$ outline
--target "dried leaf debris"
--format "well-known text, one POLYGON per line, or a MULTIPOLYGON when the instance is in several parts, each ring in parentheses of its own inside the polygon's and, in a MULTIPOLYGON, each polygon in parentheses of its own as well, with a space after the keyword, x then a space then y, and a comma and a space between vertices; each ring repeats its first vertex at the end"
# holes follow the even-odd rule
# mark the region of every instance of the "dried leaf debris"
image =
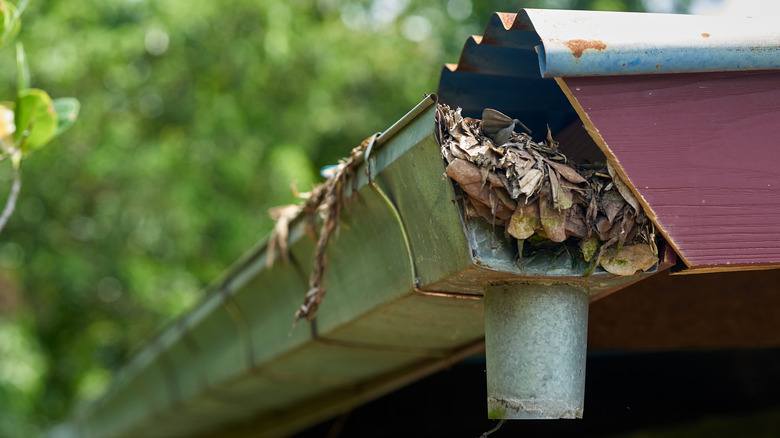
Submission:
POLYGON ((289 254, 287 239, 291 222, 302 214, 306 220, 306 232, 316 242, 313 268, 309 280, 309 288, 299 309, 295 315, 295 323, 302 318, 312 321, 326 293, 325 274, 329 262, 328 244, 337 229, 342 206, 346 204, 346 189, 350 183, 354 181, 354 172, 372 137, 370 137, 353 149, 350 156, 339 161, 338 165, 329 169, 329 178, 321 184, 315 186, 310 193, 300 195, 306 199, 302 204, 282 206, 270 210, 269 214, 276 223, 267 247, 267 265, 270 267, 275 259, 277 250, 284 261, 288 260, 289 254), (318 233, 316 229, 317 218, 322 220, 318 233))
POLYGON ((532 253, 541 247, 540 242, 574 245, 589 265, 586 273, 590 273, 598 266, 615 275, 631 275, 651 268, 658 260, 653 226, 628 187, 622 182, 612 166, 607 163, 572 163, 560 152, 548 129, 547 141, 534 142, 529 134, 514 132, 515 125, 529 131, 519 120, 510 118, 493 109, 485 109, 482 120, 463 117, 460 108, 454 109, 440 103, 436 112, 436 133, 446 165, 446 173, 465 193, 464 206, 468 217, 479 217, 496 227, 503 227, 506 233, 518 241, 521 256, 532 253))
MULTIPOLYGON (((598 266, 615 275, 630 275, 650 269, 658 260, 653 226, 630 191, 609 164, 599 163, 574 165, 559 149, 549 132, 545 142, 534 142, 527 127, 520 122, 492 109, 486 109, 481 120, 463 117, 460 110, 439 104, 436 111, 436 136, 447 164, 446 173, 464 191, 464 206, 468 217, 481 217, 496 227, 503 227, 507 234, 518 241, 521 257, 543 247, 550 242, 576 246, 584 260, 590 263, 586 275, 598 266), (528 132, 519 133, 513 131, 517 127, 528 132)), ((268 212, 276 224, 267 245, 267 265, 271 267, 278 254, 284 262, 289 259, 288 237, 290 224, 302 215, 306 221, 306 231, 316 243, 313 267, 304 301, 295 315, 295 322, 303 318, 313 320, 326 292, 325 275, 328 265, 328 245, 337 228, 342 207, 346 205, 347 187, 355 181, 354 172, 374 135, 367 139, 329 171, 329 179, 301 196, 306 200, 300 204, 277 207, 268 212)))

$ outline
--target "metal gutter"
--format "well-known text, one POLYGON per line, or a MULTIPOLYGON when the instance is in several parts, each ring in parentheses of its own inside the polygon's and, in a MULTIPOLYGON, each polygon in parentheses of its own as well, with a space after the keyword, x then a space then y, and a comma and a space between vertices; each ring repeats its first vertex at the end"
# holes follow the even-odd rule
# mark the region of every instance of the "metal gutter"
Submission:
POLYGON ((541 76, 546 78, 576 76, 615 75, 775 69, 780 68, 780 33, 776 21, 761 17, 736 18, 732 17, 616 12, 524 9, 518 13, 516 27, 525 27, 537 33, 542 42, 536 48, 541 76))
MULTIPOLYGON (((293 327, 293 316, 306 292, 314 245, 304 232, 302 219, 292 225, 289 241, 291 263, 266 266, 266 243, 262 243, 234 265, 197 306, 165 330, 122 369, 104 396, 75 413, 69 422, 50 432, 49 437, 64 438, 218 436, 226 430, 244 430, 248 436, 276 436, 294 432, 330 415, 337 409, 362 403, 441 368, 467 353, 481 350, 485 337, 484 294, 497 284, 517 291, 520 300, 534 300, 529 283, 554 284, 563 290, 574 290, 578 316, 587 315, 588 298, 619 288, 669 266, 663 265, 638 277, 617 277, 600 270, 585 278, 584 266, 564 257, 518 266, 516 246, 482 219, 464 220, 453 183, 442 177, 445 169, 435 134, 434 112, 437 96, 429 96, 380 137, 372 154, 357 169, 350 205, 342 211, 340 231, 329 245, 328 294, 311 324, 302 321, 293 327), (369 184, 369 164, 373 183, 369 184)), ((571 368, 580 368, 586 343, 578 342, 571 368)), ((584 326, 575 323, 568 329, 584 336, 584 326)), ((555 361, 563 364, 569 356, 562 352, 555 361)), ((581 390, 570 390, 575 398, 581 396, 581 390)))

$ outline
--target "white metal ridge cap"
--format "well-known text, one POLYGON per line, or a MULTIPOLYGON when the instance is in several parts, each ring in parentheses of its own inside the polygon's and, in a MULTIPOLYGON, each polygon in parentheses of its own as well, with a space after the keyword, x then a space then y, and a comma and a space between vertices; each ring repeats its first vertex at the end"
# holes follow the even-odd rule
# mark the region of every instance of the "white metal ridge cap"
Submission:
POLYGON ((515 18, 522 23, 514 28, 533 29, 539 36, 543 44, 536 47, 542 77, 590 76, 774 69, 780 68, 780 27, 768 17, 745 17, 705 16, 673 14, 527 9, 522 9, 515 18))

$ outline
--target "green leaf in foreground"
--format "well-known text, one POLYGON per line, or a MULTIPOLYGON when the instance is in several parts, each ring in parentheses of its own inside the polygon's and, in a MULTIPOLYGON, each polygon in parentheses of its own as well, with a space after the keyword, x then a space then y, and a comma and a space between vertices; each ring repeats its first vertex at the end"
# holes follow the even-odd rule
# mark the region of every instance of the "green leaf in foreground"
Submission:
POLYGON ((58 118, 51 99, 45 91, 38 89, 29 89, 20 91, 17 97, 15 112, 16 131, 14 135, 15 140, 21 140, 21 149, 25 154, 42 147, 54 136, 58 126, 58 118))

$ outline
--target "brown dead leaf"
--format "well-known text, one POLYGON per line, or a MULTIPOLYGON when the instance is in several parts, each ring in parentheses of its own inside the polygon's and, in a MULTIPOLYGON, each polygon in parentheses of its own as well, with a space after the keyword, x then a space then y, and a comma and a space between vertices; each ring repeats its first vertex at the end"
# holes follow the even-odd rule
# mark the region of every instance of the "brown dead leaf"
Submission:
POLYGON ((601 198, 601 204, 603 213, 605 214, 611 224, 620 211, 626 204, 624 199, 617 190, 610 190, 603 194, 601 198))
POLYGON ((558 198, 559 186, 559 179, 556 171, 548 166, 546 166, 546 172, 549 180, 549 184, 551 193, 551 197, 552 203, 554 208, 561 210, 561 205, 560 207, 558 198))
POLYGON ((480 202, 487 206, 490 205, 490 192, 488 186, 483 183, 482 174, 478 166, 466 160, 456 159, 446 167, 446 174, 458 183, 463 190, 471 197, 476 199, 480 202))
POLYGON ((541 182, 544 175, 541 171, 535 168, 528 170, 527 172, 519 182, 519 189, 520 193, 530 196, 536 192, 541 182))
POLYGON ((490 172, 488 176, 488 180, 491 188, 501 187, 508 191, 510 190, 509 182, 504 174, 496 172, 490 172))
POLYGON ((584 220, 584 216, 579 208, 572 208, 567 210, 566 211, 566 219, 565 230, 567 235, 571 236, 575 236, 579 238, 587 237, 589 229, 584 220))
POLYGON ((601 265, 606 271, 615 275, 624 276, 630 276, 635 274, 639 271, 645 271, 651 268, 657 262, 657 258, 653 253, 652 245, 644 244, 638 244, 634 245, 625 245, 620 250, 613 248, 605 251, 601 259, 601 265))
POLYGON ((575 170, 569 166, 565 164, 545 159, 546 163, 553 167, 562 177, 571 182, 577 184, 584 183, 588 181, 583 177, 575 170))
POLYGON ((497 198, 506 208, 510 210, 510 214, 516 210, 517 206, 517 202, 513 199, 511 197, 507 191, 502 187, 497 187, 490 190, 495 194, 497 198))
POLYGON ((636 212, 640 211, 639 203, 627 185, 623 183, 616 171, 608 161, 607 163, 607 168, 609 173, 612 178, 613 183, 627 203, 633 207, 636 212))
POLYGON ((592 259, 598 249, 600 240, 596 235, 592 235, 584 238, 580 241, 579 246, 582 252, 584 260, 588 262, 592 259))
POLYGON ((479 140, 478 140, 472 136, 468 135, 460 135, 459 142, 458 146, 465 151, 470 155, 475 156, 477 151, 472 151, 472 148, 480 144, 479 140))
POLYGON ((507 228, 507 232, 514 237, 521 240, 526 239, 533 235, 535 231, 541 228, 541 222, 538 204, 534 203, 533 204, 523 205, 519 205, 511 217, 507 228))
POLYGON ((493 213, 493 212, 489 206, 485 205, 480 202, 473 199, 469 199, 470 204, 471 206, 478 216, 484 219, 492 225, 504 225, 505 221, 493 213))
POLYGON ((289 262, 289 249, 288 244, 289 226, 290 222, 298 216, 302 211, 303 204, 297 204, 293 205, 287 205, 273 208, 268 211, 270 218, 275 221, 275 225, 268 242, 266 254, 266 266, 271 269, 278 251, 284 263, 289 262))
POLYGON ((612 224, 607 218, 603 216, 599 216, 596 223, 596 230, 598 234, 600 239, 606 241, 611 238, 610 233, 612 229, 612 224))
POLYGON ((565 213, 553 207, 550 197, 551 195, 548 187, 544 187, 539 193, 539 209, 542 226, 545 232, 553 242, 562 242, 566 239, 565 224, 566 220, 565 213))
POLYGON ((491 191, 489 195, 490 208, 492 215, 499 219, 504 220, 509 219, 513 213, 514 209, 501 202, 501 201, 497 195, 496 191, 491 191))

